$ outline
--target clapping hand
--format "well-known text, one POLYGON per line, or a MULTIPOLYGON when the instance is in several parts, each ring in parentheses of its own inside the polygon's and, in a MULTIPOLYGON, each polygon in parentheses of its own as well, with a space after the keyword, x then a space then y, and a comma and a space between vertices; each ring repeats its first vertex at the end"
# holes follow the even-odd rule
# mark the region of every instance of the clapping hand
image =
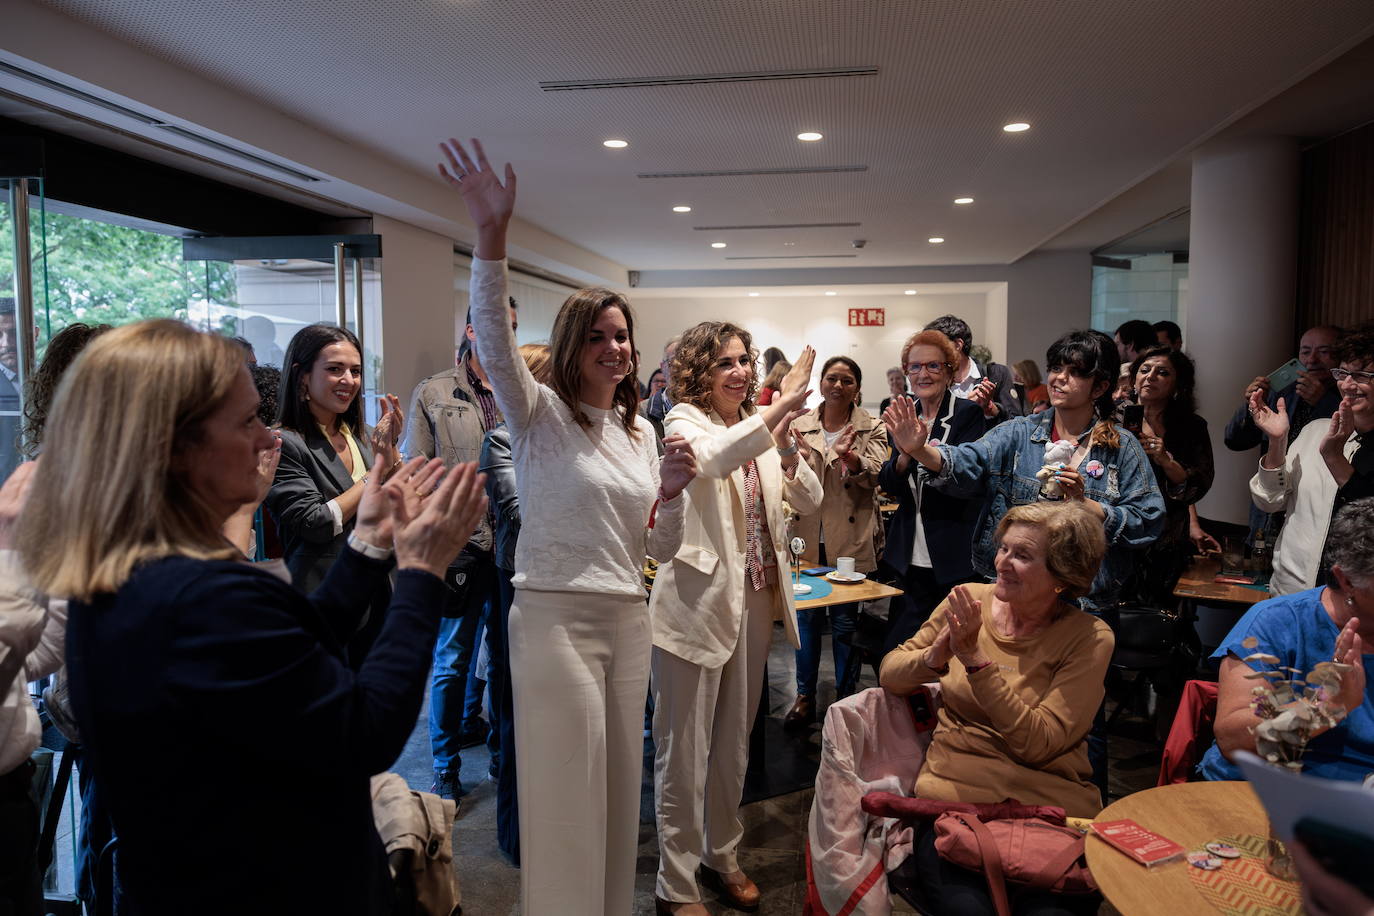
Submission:
POLYGON ((981 601, 974 599, 966 586, 955 586, 949 595, 946 614, 950 635, 950 646, 954 655, 968 668, 984 664, 987 660, 979 647, 978 640, 982 624, 982 614, 981 601))
POLYGON ((774 398, 784 404, 789 412, 804 406, 807 397, 812 393, 808 386, 814 366, 815 356, 815 349, 806 345, 780 383, 779 392, 774 398))
POLYGON ((273 438, 273 447, 260 451, 258 465, 257 498, 253 504, 254 509, 265 500, 275 479, 275 474, 280 460, 282 444, 282 436, 279 430, 271 430, 273 438))
MULTIPOLYGON (((397 480, 389 483, 383 491, 391 501, 397 564, 400 569, 419 569, 442 578, 451 562, 462 551, 487 508, 487 498, 484 492, 486 476, 478 472, 476 463, 470 462, 453 466, 433 490, 424 495, 417 513, 397 480)), ((421 469, 423 459, 416 459, 411 465, 421 469)))
POLYGON ((681 435, 673 434, 663 439, 664 455, 660 465, 660 486, 664 497, 668 499, 676 498, 691 482, 697 476, 698 470, 693 449, 689 441, 681 435))
POLYGON ((832 449, 837 458, 848 468, 851 463, 850 461, 854 444, 857 436, 857 431, 852 424, 847 424, 841 431, 833 444, 832 449))
POLYGON ((1269 408, 1261 391, 1257 390, 1250 394, 1249 410, 1256 427, 1272 439, 1286 439, 1289 429, 1289 420, 1286 410, 1285 399, 1279 398, 1273 410, 1269 408))
POLYGON ((998 407, 993 399, 996 392, 996 384, 989 378, 983 378, 970 394, 968 399, 978 405, 983 411, 985 418, 990 419, 997 415, 998 407))
POLYGON ((404 423, 404 416, 397 397, 391 394, 378 397, 378 408, 381 415, 377 424, 373 427, 370 437, 370 443, 374 456, 373 468, 385 477, 389 474, 400 459, 397 446, 404 423))
POLYGON ((917 458, 917 452, 927 444, 930 428, 920 416, 912 399, 905 397, 895 397, 881 416, 889 434, 889 438, 899 450, 912 458, 917 458))
POLYGON ((442 459, 426 459, 422 457, 414 459, 400 468, 384 483, 381 473, 369 473, 357 511, 355 533, 366 543, 385 548, 392 545, 394 530, 391 497, 383 489, 390 487, 409 509, 412 516, 419 513, 421 503, 436 487, 444 472, 442 459))
POLYGON ((1336 411, 1331 417, 1328 428, 1319 445, 1319 451, 1328 464, 1334 459, 1344 459, 1344 447, 1354 427, 1348 400, 1342 399, 1336 411))
POLYGON ((1360 623, 1359 618, 1352 617, 1346 623, 1338 635, 1333 655, 1334 662, 1350 666, 1350 670, 1342 672, 1340 689, 1335 701, 1345 706, 1348 715, 1363 705, 1366 683, 1366 676, 1362 658, 1363 642, 1358 632, 1360 623))

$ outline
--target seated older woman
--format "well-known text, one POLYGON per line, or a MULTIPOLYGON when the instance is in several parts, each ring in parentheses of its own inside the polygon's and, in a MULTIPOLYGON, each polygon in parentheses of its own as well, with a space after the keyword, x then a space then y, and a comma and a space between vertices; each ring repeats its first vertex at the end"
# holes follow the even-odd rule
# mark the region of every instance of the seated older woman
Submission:
MULTIPOLYGON (((962 802, 997 802, 1011 797, 1025 804, 1061 806, 1071 816, 1092 817, 1101 809, 1100 793, 1091 780, 1086 738, 1104 694, 1104 678, 1114 647, 1113 633, 1103 621, 1079 609, 1072 600, 1087 595, 1107 547, 1101 523, 1077 504, 1041 502, 1011 508, 996 531, 995 584, 958 585, 914 637, 884 657, 880 671, 881 686, 897 694, 910 694, 925 682, 940 680, 942 700, 938 724, 914 790, 917 797, 962 802)), ((935 855, 933 831, 927 823, 916 840, 917 868, 939 912, 994 912, 983 877, 948 864, 935 855)), ((1096 907, 1093 899, 1052 897, 1038 905, 1068 911, 1096 907)))
POLYGON ((1328 539, 1329 585, 1277 597, 1258 603, 1238 622, 1212 657, 1220 660, 1217 713, 1214 728, 1216 741, 1204 756, 1198 771, 1207 779, 1243 779, 1230 757, 1238 750, 1255 751, 1256 741, 1250 729, 1260 721, 1251 708, 1253 682, 1246 676, 1266 666, 1243 659, 1256 651, 1279 657, 1280 664, 1308 672, 1319 662, 1335 659, 1353 667, 1343 677, 1338 701, 1347 708, 1347 718, 1334 728, 1312 735, 1302 758, 1304 772, 1332 779, 1361 780, 1374 769, 1374 699, 1368 687, 1374 680, 1374 655, 1363 654, 1374 639, 1374 532, 1374 497, 1348 503, 1333 520, 1328 539), (1241 647, 1253 635, 1259 643, 1254 650, 1241 647))

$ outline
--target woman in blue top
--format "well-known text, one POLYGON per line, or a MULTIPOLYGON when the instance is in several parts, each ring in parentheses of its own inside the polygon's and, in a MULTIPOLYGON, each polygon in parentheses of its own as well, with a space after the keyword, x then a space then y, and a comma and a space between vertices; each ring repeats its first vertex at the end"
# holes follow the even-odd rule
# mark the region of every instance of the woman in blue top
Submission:
POLYGON ((973 542, 973 568, 979 574, 993 578, 997 524, 1011 507, 1044 499, 1037 473, 1045 466, 1045 449, 1053 442, 1066 441, 1075 447, 1071 459, 1052 473, 1062 498, 1082 501, 1103 523, 1109 548, 1090 592, 1080 603, 1088 611, 1115 603, 1122 583, 1132 570, 1132 552, 1153 542, 1163 530, 1165 508, 1146 455, 1134 436, 1111 421, 1113 405, 1111 395, 1121 364, 1114 342, 1099 331, 1084 330, 1068 332, 1047 350, 1049 408, 1038 414, 1002 422, 974 443, 932 446, 927 442, 930 427, 920 417, 909 417, 889 432, 895 444, 931 472, 930 485, 949 494, 985 498, 973 542))
POLYGON ((1204 756, 1198 771, 1209 780, 1244 778, 1229 758, 1238 750, 1256 751, 1252 729, 1260 721, 1251 708, 1252 671, 1267 667, 1243 659, 1256 651, 1279 657, 1280 664, 1308 673, 1318 662, 1334 660, 1353 666, 1343 677, 1338 702, 1347 708, 1347 716, 1339 725, 1311 738, 1302 759, 1304 772, 1327 778, 1361 780, 1374 770, 1374 699, 1368 687, 1374 680, 1374 656, 1363 653, 1374 638, 1374 538, 1374 501, 1373 497, 1352 502, 1340 511, 1331 524, 1327 557, 1331 565, 1330 585, 1258 602, 1238 623, 1212 657, 1220 661, 1217 714, 1214 729, 1216 741, 1204 756), (1243 648, 1242 643, 1252 635, 1259 643, 1254 650, 1243 648))

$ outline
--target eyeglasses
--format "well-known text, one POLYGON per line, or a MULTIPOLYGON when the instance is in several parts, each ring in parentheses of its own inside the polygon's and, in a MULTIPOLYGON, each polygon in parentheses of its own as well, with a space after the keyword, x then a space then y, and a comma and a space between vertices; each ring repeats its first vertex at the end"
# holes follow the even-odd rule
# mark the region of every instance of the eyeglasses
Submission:
POLYGON ((1352 379, 1357 383, 1363 385, 1368 385, 1374 382, 1374 372, 1366 371, 1353 371, 1340 368, 1334 368, 1330 370, 1333 378, 1338 382, 1344 381, 1348 378, 1352 379))
POLYGON ((940 362, 928 362, 926 363, 914 363, 907 366, 905 371, 909 375, 916 376, 923 370, 932 375, 938 374, 945 368, 945 364, 940 362))

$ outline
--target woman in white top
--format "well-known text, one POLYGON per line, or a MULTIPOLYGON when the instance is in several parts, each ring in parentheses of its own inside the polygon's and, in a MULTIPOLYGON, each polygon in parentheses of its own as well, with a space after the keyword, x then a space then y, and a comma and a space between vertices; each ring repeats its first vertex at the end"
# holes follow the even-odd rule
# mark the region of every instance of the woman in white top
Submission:
POLYGON ((474 139, 475 163, 456 140, 448 141, 440 173, 460 192, 479 234, 472 269, 470 308, 478 352, 511 435, 522 522, 515 558, 509 634, 517 755, 523 913, 602 916, 632 912, 638 834, 643 708, 648 684, 651 634, 642 570, 646 554, 665 562, 677 553, 682 535, 686 486, 697 473, 691 446, 680 436, 667 436, 661 466, 652 429, 635 411, 639 400, 632 314, 624 297, 605 289, 584 289, 572 295, 558 312, 551 335, 552 383, 538 384, 519 355, 507 308, 506 234, 516 195, 515 171, 506 164, 504 185, 474 139))
POLYGON ((702 472, 692 484, 682 545, 671 562, 660 568, 650 602, 653 627, 655 794, 660 851, 656 898, 659 913, 705 914, 696 880, 697 868, 736 907, 753 908, 759 901, 758 889, 739 868, 736 852, 743 831, 738 812, 748 760, 748 738, 760 697, 773 622, 781 619, 794 649, 798 644, 795 606, 787 570, 787 539, 783 499, 802 512, 815 511, 823 495, 816 475, 800 457, 789 423, 803 410, 815 351, 806 348, 767 407, 755 410, 757 354, 747 331, 725 322, 704 322, 683 333, 670 372, 673 408, 665 418, 665 430, 690 442, 702 472))

